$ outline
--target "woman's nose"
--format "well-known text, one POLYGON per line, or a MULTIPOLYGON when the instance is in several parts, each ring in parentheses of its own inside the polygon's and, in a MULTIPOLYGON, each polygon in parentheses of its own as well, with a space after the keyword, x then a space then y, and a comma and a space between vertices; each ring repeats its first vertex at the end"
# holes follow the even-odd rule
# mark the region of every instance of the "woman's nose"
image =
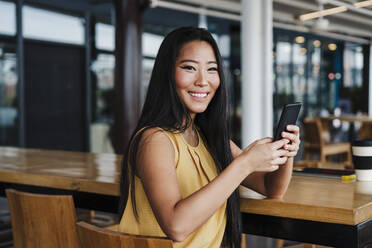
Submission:
POLYGON ((201 71, 200 71, 197 79, 195 85, 196 83, 196 85, 201 87, 206 86, 208 85, 207 76, 205 72, 201 71))

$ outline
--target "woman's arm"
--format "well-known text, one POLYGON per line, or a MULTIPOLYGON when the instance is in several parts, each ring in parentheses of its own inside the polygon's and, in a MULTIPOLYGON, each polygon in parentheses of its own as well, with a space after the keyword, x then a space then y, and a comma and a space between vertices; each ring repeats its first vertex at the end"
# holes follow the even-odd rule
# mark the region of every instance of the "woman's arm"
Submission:
POLYGON ((244 179, 256 169, 252 164, 258 164, 249 161, 261 159, 260 166, 261 170, 270 170, 277 169, 276 165, 273 169, 273 165, 283 162, 280 158, 285 153, 276 150, 288 142, 284 140, 272 143, 257 144, 249 150, 245 150, 223 171, 211 182, 186 198, 182 198, 177 179, 174 161, 174 149, 168 137, 163 133, 155 129, 150 129, 145 131, 141 139, 137 156, 137 174, 140 177, 151 206, 159 224, 167 236, 176 241, 182 241, 205 222, 217 211, 244 179), (259 153, 261 156, 251 156, 254 152, 259 153))
MULTIPOLYGON (((284 165, 280 166, 278 170, 271 172, 255 172, 250 174, 243 180, 242 185, 252 189, 259 193, 272 198, 278 198, 282 197, 285 193, 288 187, 291 178, 293 166, 293 158, 297 153, 299 146, 300 142, 299 135, 299 128, 294 125, 288 125, 287 130, 294 133, 283 132, 282 137, 292 142, 292 144, 286 144, 285 147, 289 152, 287 155, 288 159, 284 165)), ((242 151, 235 143, 231 141, 230 144, 232 153, 234 158, 239 155, 242 151)))

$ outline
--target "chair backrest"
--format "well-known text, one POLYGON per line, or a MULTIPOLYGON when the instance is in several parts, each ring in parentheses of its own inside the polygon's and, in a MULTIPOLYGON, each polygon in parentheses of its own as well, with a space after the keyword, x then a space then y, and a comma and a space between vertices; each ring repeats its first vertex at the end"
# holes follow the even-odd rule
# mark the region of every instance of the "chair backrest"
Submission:
POLYGON ((297 161, 293 163, 293 167, 310 168, 321 168, 322 166, 321 162, 319 161, 302 160, 301 161, 297 161))
POLYGON ((318 148, 322 147, 324 143, 322 137, 322 126, 321 121, 317 118, 306 118, 303 123, 304 130, 305 134, 305 147, 314 148, 318 148))
POLYGON ((139 247, 144 248, 172 248, 173 246, 171 240, 166 238, 144 236, 134 235, 130 235, 94 226, 85 222, 78 222, 76 225, 79 239, 80 247, 83 248, 101 248, 105 247, 116 248, 135 248, 139 247))
POLYGON ((358 134, 358 138, 361 139, 372 139, 372 123, 368 122, 364 122, 359 130, 358 134))
POLYGON ((78 248, 78 240, 76 230, 76 215, 72 196, 66 196, 46 195, 26 193, 11 189, 7 189, 6 192, 10 211, 14 244, 14 248, 48 248, 50 247, 57 248, 61 247, 78 248))

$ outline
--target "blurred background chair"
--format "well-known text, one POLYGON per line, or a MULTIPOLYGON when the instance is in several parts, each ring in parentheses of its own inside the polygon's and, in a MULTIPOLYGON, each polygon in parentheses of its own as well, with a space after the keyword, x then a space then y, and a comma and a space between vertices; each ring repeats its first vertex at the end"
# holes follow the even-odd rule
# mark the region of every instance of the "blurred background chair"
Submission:
POLYGON ((305 118, 303 125, 305 134, 304 149, 304 159, 307 160, 313 159, 315 156, 319 156, 319 159, 322 165, 327 161, 326 156, 342 154, 346 155, 346 159, 343 163, 345 164, 345 168, 353 168, 352 162, 351 151, 351 146, 349 142, 341 143, 335 143, 333 144, 329 143, 329 135, 323 128, 320 119, 316 118, 305 118))
POLYGON ((6 192, 10 211, 14 245, 15 248, 67 248, 78 248, 78 240, 76 230, 76 215, 72 196, 62 196, 25 193, 11 189, 7 189, 6 192))
POLYGON ((372 123, 368 122, 363 122, 361 126, 358 133, 358 138, 361 139, 372 139, 372 123))

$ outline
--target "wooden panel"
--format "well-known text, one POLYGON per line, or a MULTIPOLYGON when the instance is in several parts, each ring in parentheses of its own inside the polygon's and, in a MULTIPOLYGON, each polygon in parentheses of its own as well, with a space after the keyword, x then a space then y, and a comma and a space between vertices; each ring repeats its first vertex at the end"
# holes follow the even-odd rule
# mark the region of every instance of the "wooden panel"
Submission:
POLYGON ((145 248, 172 248, 173 246, 171 240, 165 238, 144 236, 134 235, 129 235, 105 229, 96 227, 87 223, 83 222, 79 222, 77 225, 77 230, 79 238, 80 246, 82 248, 99 248, 103 247, 122 248, 134 248, 138 247, 145 248))
POLYGON ((76 229, 75 225, 76 219, 74 204, 71 196, 54 196, 34 194, 24 193, 9 189, 6 191, 10 209, 13 234, 14 246, 17 248, 50 248, 48 247, 60 248, 65 247, 78 248, 78 243, 76 229))

